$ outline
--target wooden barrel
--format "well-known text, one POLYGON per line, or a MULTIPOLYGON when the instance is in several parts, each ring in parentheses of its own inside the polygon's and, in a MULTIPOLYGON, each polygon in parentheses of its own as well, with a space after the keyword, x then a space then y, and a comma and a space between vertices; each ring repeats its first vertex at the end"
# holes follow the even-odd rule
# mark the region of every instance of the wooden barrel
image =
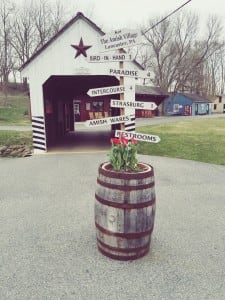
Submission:
POLYGON ((154 171, 152 166, 144 163, 139 163, 139 167, 143 170, 139 172, 126 173, 113 171, 110 163, 104 163, 100 165, 98 172, 97 185, 95 196, 95 220, 97 244, 99 251, 103 254, 111 258, 121 260, 133 260, 141 257, 147 254, 149 250, 152 232, 154 227, 155 205, 155 192, 154 171))

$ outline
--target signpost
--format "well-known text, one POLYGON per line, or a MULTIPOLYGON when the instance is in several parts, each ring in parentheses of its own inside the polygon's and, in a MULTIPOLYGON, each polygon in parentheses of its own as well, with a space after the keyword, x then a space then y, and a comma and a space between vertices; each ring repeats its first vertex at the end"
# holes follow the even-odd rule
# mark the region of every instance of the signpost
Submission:
POLYGON ((128 107, 131 108, 140 109, 149 110, 153 110, 157 108, 157 105, 153 102, 149 102, 131 101, 123 101, 112 99, 111 100, 110 105, 111 107, 124 108, 128 107))
POLYGON ((121 49, 126 47, 130 47, 141 43, 141 39, 142 35, 140 31, 136 31, 127 29, 123 29, 115 31, 105 34, 106 35, 100 37, 99 40, 99 44, 100 52, 109 51, 111 51, 117 49, 121 49))
POLYGON ((105 87, 93 89, 89 89, 87 93, 90 97, 100 96, 105 95, 117 94, 124 93, 126 89, 127 88, 123 85, 118 85, 120 86, 115 86, 105 87))
POLYGON ((124 110, 126 108, 149 110, 153 110, 157 108, 157 106, 154 102, 130 101, 124 100, 124 93, 128 91, 128 87, 124 86, 124 77, 139 78, 150 78, 150 72, 142 70, 124 69, 124 62, 133 60, 133 57, 129 54, 125 54, 123 48, 133 46, 141 43, 141 39, 142 35, 140 31, 129 30, 127 29, 121 29, 123 30, 114 31, 104 35, 99 38, 99 46, 100 52, 102 52, 118 50, 119 53, 107 55, 108 54, 103 54, 89 55, 87 58, 89 63, 119 62, 119 69, 109 68, 108 71, 108 75, 119 77, 120 86, 114 86, 91 89, 88 90, 87 94, 91 97, 115 94, 120 94, 120 100, 111 99, 110 106, 120 109, 120 116, 104 118, 101 119, 87 120, 84 125, 90 128, 91 127, 120 124, 120 130, 115 130, 115 136, 118 137, 122 134, 129 139, 134 138, 139 141, 157 143, 161 140, 158 136, 133 132, 125 131, 125 122, 131 122, 131 115, 125 115, 124 110))
POLYGON ((139 141, 149 142, 154 143, 158 143, 160 140, 159 136, 152 135, 140 133, 135 132, 131 132, 120 130, 116 130, 115 135, 117 137, 121 136, 119 135, 121 134, 125 136, 126 138, 131 139, 133 138, 139 141))
POLYGON ((110 117, 106 118, 90 120, 88 120, 85 122, 85 126, 90 128, 91 127, 101 126, 117 124, 126 122, 130 120, 130 116, 128 115, 122 115, 120 116, 110 117))
POLYGON ((109 75, 114 75, 127 77, 140 78, 150 78, 150 73, 149 71, 139 70, 124 69, 116 69, 110 68, 108 69, 109 75))
POLYGON ((88 55, 87 58, 88 62, 93 63, 102 63, 111 62, 132 61, 134 59, 132 55, 130 54, 126 54, 122 53, 120 54, 116 53, 118 54, 114 54, 106 55, 107 54, 101 55, 98 54, 94 55, 88 55))

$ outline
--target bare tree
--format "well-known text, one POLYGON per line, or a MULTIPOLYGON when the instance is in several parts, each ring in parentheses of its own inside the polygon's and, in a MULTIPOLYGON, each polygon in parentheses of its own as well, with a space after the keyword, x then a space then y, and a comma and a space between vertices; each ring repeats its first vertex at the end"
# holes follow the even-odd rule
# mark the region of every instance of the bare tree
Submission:
POLYGON ((13 65, 12 54, 12 50, 10 42, 11 36, 11 29, 12 23, 11 18, 14 10, 14 6, 12 2, 4 0, 2 0, 0 6, 0 59, 1 57, 0 63, 1 61, 0 69, 2 81, 4 86, 8 84, 9 79, 9 75, 12 69, 13 65))
POLYGON ((36 32, 35 36, 36 40, 36 47, 35 51, 39 49, 41 47, 49 40, 52 35, 52 31, 51 14, 52 13, 50 4, 48 0, 39 0, 38 2, 34 2, 33 11, 33 19, 36 32))
POLYGON ((51 8, 51 16, 52 30, 51 35, 53 35, 57 33, 65 23, 66 22, 65 17, 65 9, 61 1, 59 0, 55 2, 54 2, 52 7, 51 8))
MULTIPOLYGON (((174 17, 166 20, 144 34, 147 41, 144 46, 148 49, 148 56, 149 64, 145 62, 147 66, 154 75, 154 83, 164 89, 176 92, 177 91, 183 91, 188 89, 200 93, 202 92, 204 80, 203 79, 204 62, 222 47, 219 41, 221 33, 221 23, 217 18, 213 17, 208 18, 207 27, 204 38, 201 40, 197 39, 197 33, 199 33, 199 29, 198 25, 199 19, 196 15, 190 12, 184 11, 174 17)), ((157 23, 159 19, 150 20, 149 27, 157 23)))
POLYGON ((18 64, 21 65, 27 60, 28 60, 33 53, 35 48, 36 48, 35 41, 35 35, 36 35, 34 23, 33 19, 34 13, 34 9, 32 3, 28 6, 27 4, 23 3, 23 5, 17 9, 17 11, 14 17, 14 19, 12 29, 12 35, 11 44, 13 47, 16 53, 18 60, 18 64))

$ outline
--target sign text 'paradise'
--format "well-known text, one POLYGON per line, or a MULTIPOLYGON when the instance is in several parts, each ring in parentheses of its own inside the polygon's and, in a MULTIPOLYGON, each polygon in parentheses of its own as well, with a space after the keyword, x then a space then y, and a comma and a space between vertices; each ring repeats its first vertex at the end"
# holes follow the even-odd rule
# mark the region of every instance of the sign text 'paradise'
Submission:
POLYGON ((108 70, 109 74, 109 75, 129 77, 138 78, 150 78, 150 72, 148 71, 138 70, 122 69, 115 69, 111 68, 108 70))

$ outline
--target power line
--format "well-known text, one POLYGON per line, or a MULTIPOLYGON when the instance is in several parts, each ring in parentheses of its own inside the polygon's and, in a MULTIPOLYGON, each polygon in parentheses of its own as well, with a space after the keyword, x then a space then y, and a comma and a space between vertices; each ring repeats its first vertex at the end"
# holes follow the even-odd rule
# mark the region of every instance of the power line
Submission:
POLYGON ((156 27, 158 25, 162 22, 164 21, 172 15, 182 8, 190 2, 193 0, 189 0, 182 5, 173 11, 168 15, 155 24, 151 27, 145 31, 141 33, 144 35, 149 31, 156 27))

